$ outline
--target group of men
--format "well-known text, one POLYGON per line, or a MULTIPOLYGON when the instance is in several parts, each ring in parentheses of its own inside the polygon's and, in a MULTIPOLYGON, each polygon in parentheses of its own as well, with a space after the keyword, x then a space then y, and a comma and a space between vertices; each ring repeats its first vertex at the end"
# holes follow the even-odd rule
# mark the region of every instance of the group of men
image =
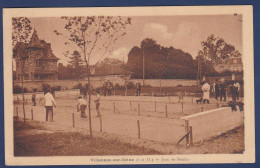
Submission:
MULTIPOLYGON (((212 90, 214 94, 215 92, 215 98, 217 101, 219 97, 220 99, 220 101, 226 101, 227 94, 228 90, 229 90, 232 96, 232 101, 236 101, 239 100, 239 96, 240 86, 239 82, 235 81, 228 85, 227 84, 224 80, 220 81, 216 79, 214 83, 213 84, 213 88, 212 90)), ((209 104, 210 91, 211 89, 209 83, 207 81, 202 84, 203 98, 202 97, 203 103, 207 103, 206 102, 209 104)))
MULTIPOLYGON (((53 122, 53 107, 57 108, 56 107, 56 103, 53 95, 50 90, 51 89, 47 89, 45 93, 44 94, 44 103, 46 111, 46 122, 53 122)), ((79 112, 80 110, 81 114, 80 117, 83 119, 87 119, 87 115, 86 115, 85 111, 87 107, 87 103, 85 99, 81 96, 78 97, 77 108, 77 112, 79 112)), ((101 115, 99 110, 100 104, 100 96, 98 90, 96 93, 96 96, 94 100, 96 106, 97 116, 95 117, 100 117, 101 115)), ((36 97, 35 93, 32 94, 32 99, 33 105, 37 105, 33 103, 37 102, 35 101, 36 97)))

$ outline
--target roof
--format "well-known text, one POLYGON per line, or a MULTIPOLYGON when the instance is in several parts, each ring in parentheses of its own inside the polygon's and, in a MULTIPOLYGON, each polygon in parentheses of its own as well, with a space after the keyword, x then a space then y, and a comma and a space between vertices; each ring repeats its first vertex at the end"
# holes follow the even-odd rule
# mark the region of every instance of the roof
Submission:
POLYGON ((29 55, 27 54, 31 48, 32 49, 39 49, 43 51, 44 52, 43 56, 40 56, 36 55, 36 59, 53 60, 59 60, 59 58, 55 56, 52 52, 51 48, 51 44, 50 43, 46 43, 44 40, 40 40, 38 36, 37 32, 34 28, 34 31, 31 38, 30 42, 28 43, 19 42, 15 45, 14 50, 17 50, 17 52, 27 52, 27 53, 22 55, 29 55))

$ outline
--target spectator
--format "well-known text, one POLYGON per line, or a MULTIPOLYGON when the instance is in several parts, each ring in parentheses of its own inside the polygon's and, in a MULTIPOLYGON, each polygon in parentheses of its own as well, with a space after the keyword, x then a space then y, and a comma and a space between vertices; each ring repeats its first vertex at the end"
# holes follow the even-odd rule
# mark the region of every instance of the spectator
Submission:
POLYGON ((136 84, 137 94, 135 95, 140 96, 141 88, 141 84, 139 82, 136 84))
POLYGON ((234 84, 234 86, 236 89, 236 99, 239 100, 239 96, 240 86, 239 82, 236 81, 234 84))
POLYGON ((207 102, 209 104, 210 90, 210 84, 209 86, 208 82, 205 82, 202 87, 203 95, 203 103, 207 102))
POLYGON ((113 86, 111 82, 109 80, 107 90, 108 91, 108 95, 111 96, 111 91, 113 86))
POLYGON ((79 96, 78 98, 77 111, 80 111, 81 113, 81 118, 86 119, 87 117, 85 113, 86 108, 87 106, 87 102, 81 97, 83 96, 79 96))
POLYGON ((33 89, 32 96, 32 100, 33 106, 36 106, 36 95, 33 89))
POLYGON ((229 87, 231 95, 232 95, 232 101, 235 102, 236 101, 237 93, 237 88, 233 85, 235 84, 231 84, 229 87))
POLYGON ((215 99, 218 100, 219 94, 219 84, 217 80, 218 79, 216 79, 213 85, 213 91, 215 94, 215 99))
POLYGON ((101 116, 100 113, 99 109, 100 105, 100 95, 98 91, 96 91, 96 97, 94 101, 96 105, 97 116, 95 117, 100 117, 101 116))
POLYGON ((56 109, 56 103, 54 99, 52 94, 50 93, 50 89, 47 89, 47 91, 45 95, 44 96, 44 102, 46 110, 46 122, 49 121, 49 122, 53 122, 53 105, 56 109))
POLYGON ((178 102, 179 104, 182 99, 183 101, 183 94, 179 88, 177 95, 178 97, 178 102))
POLYGON ((227 87, 224 81, 222 81, 222 82, 219 87, 220 87, 220 101, 222 101, 223 97, 225 102, 226 100, 226 89, 227 87))
POLYGON ((105 82, 103 86, 104 88, 104 96, 108 95, 107 94, 107 82, 105 82))

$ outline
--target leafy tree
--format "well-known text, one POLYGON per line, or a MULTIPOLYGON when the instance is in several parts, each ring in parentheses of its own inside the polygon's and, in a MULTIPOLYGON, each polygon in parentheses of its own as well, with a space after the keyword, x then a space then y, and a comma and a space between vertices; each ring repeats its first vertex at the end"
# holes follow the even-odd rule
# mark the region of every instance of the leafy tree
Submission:
POLYGON ((145 78, 169 79, 174 78, 187 78, 191 79, 196 77, 195 63, 192 57, 189 53, 186 53, 179 49, 175 49, 172 47, 163 47, 156 42, 155 40, 147 38, 141 42, 140 48, 136 46, 131 49, 128 55, 127 69, 133 73, 132 78, 142 78, 143 70, 143 56, 144 59, 145 78))
MULTIPOLYGON (((28 38, 31 32, 32 28, 30 23, 32 22, 26 17, 13 17, 12 20, 12 44, 14 48, 18 42, 22 42, 24 43, 28 42, 28 38)), ((24 92, 24 68, 25 60, 27 56, 26 52, 25 51, 21 52, 23 53, 20 57, 21 60, 22 58, 22 76, 21 74, 22 82, 22 93, 23 105, 24 123, 25 121, 25 117, 24 92)))
POLYGON ((95 70, 96 74, 104 74, 102 75, 111 74, 124 74, 126 70, 124 62, 118 59, 112 58, 106 58, 100 62, 96 65, 96 69, 95 70))
POLYGON ((241 54, 237 49, 236 51, 235 47, 225 42, 223 38, 215 37, 213 33, 212 35, 208 36, 206 40, 201 42, 202 49, 198 51, 198 56, 201 57, 201 60, 206 60, 210 62, 211 62, 212 65, 215 65, 222 62, 225 59, 231 57, 240 57, 241 55, 241 54))
MULTIPOLYGON (((118 40, 118 39, 126 34, 125 31, 126 27, 131 23, 131 18, 118 16, 92 16, 82 17, 84 16, 70 17, 64 16, 60 18, 66 22, 64 29, 69 33, 69 37, 55 30, 54 31, 57 35, 61 35, 74 44, 75 44, 83 55, 83 59, 86 65, 87 74, 88 82, 89 86, 91 86, 90 82, 90 78, 89 76, 91 71, 90 68, 90 61, 95 54, 94 53, 98 51, 104 51, 100 58, 101 60, 111 48, 114 42, 118 40)), ((89 115, 90 135, 92 138, 91 117, 91 108, 90 110, 91 99, 90 88, 88 88, 89 96, 89 109, 88 107, 89 115)), ((71 44, 66 41, 65 44, 71 44)))
POLYGON ((31 21, 26 17, 13 17, 12 20, 12 42, 13 48, 17 42, 22 42, 26 43, 28 42, 28 38, 31 33, 32 28, 31 25, 31 21))

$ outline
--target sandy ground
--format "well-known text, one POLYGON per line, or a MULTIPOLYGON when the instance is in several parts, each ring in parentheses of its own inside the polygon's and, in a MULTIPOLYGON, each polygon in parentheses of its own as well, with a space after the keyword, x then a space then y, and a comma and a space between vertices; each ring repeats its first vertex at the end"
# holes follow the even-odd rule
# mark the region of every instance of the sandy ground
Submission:
MULTIPOLYGON (((96 132, 101 132, 101 122, 102 124, 102 132, 112 134, 118 135, 122 137, 133 138, 138 138, 138 126, 137 122, 139 121, 140 125, 140 136, 142 140, 149 140, 161 143, 175 143, 185 134, 184 125, 184 121, 179 119, 180 117, 212 109, 217 108, 217 103, 215 99, 211 99, 209 104, 195 104, 196 97, 184 97, 184 99, 181 103, 177 103, 177 97, 170 97, 132 96, 110 96, 105 97, 101 96, 101 105, 100 110, 102 115, 102 119, 96 116, 95 104, 91 102, 92 116, 92 129, 96 132)), ((80 118, 80 113, 76 111, 77 99, 56 99, 57 106, 54 110, 54 123, 47 123, 46 125, 61 127, 68 129, 81 129, 85 130, 82 132, 89 132, 89 120, 83 119, 80 118), (73 114, 74 116, 74 128, 73 127, 73 114)), ((30 120, 32 117, 31 111, 33 111, 33 120, 38 121, 45 121, 45 109, 42 103, 37 102, 37 106, 32 106, 28 99, 25 109, 26 113, 26 118, 30 120)), ((21 102, 19 105, 15 105, 14 110, 14 116, 17 116, 17 108, 18 110, 18 117, 23 117, 21 102)), ((220 103, 220 106, 225 103, 220 103)))

